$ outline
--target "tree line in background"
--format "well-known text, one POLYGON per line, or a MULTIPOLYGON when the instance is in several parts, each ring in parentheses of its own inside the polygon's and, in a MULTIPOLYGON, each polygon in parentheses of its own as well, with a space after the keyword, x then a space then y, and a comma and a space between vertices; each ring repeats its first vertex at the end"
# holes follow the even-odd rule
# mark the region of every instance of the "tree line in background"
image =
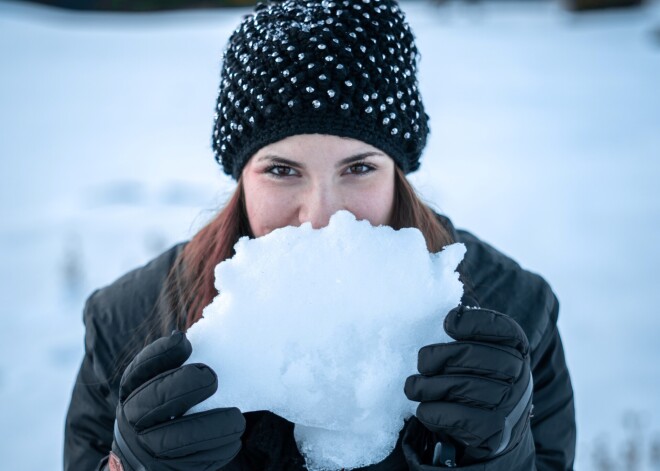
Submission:
MULTIPOLYGON (((259 0, 27 0, 36 3, 62 8, 87 11, 112 11, 141 12, 165 10, 211 8, 236 7, 255 5, 259 0)), ((645 0, 558 0, 568 9, 574 11, 585 11, 611 8, 632 7, 641 5, 645 0)), ((438 4, 447 3, 451 0, 428 0, 438 4)), ((461 0, 473 3, 479 3, 490 0, 461 0)))
POLYGON ((138 12, 184 9, 215 8, 248 6, 257 4, 257 0, 27 0, 36 3, 73 10, 92 11, 115 11, 138 12))

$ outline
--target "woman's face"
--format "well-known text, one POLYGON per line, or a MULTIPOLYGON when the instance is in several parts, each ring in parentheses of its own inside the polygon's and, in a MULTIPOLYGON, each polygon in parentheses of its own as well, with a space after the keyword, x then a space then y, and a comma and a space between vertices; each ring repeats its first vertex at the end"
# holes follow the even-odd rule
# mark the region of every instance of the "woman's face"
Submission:
POLYGON ((319 134, 294 135, 262 148, 251 158, 243 170, 242 177, 247 213, 252 232, 256 238, 267 234, 275 229, 287 226, 298 226, 309 221, 314 229, 327 226, 330 216, 340 210, 348 210, 360 220, 367 220, 373 225, 385 225, 390 221, 394 197, 394 162, 389 156, 378 149, 359 140, 319 134))

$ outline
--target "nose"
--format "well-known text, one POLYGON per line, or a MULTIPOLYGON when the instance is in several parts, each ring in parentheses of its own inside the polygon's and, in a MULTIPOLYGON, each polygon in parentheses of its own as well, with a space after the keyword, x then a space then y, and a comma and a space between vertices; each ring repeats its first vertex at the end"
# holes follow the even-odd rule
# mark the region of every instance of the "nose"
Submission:
POLYGON ((300 224, 310 222, 314 229, 322 228, 328 225, 330 217, 339 210, 344 209, 341 196, 337 190, 330 185, 315 185, 303 195, 300 206, 299 217, 300 224))

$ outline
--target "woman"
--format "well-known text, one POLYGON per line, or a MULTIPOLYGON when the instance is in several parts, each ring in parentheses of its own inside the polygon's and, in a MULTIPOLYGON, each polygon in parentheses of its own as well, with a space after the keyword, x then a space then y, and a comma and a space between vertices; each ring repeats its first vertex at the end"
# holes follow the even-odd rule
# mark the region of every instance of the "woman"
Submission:
POLYGON ((448 314, 444 329, 457 341, 421 348, 417 374, 408 378, 401 388, 410 400, 420 402, 416 415, 406 422, 393 453, 367 470, 429 470, 450 467, 471 470, 572 469, 575 444, 575 425, 571 385, 556 324, 559 303, 546 283, 469 233, 455 230, 447 218, 437 215, 419 200, 404 175, 417 169, 429 130, 416 79, 417 52, 412 34, 397 4, 390 0, 310 1, 279 2, 260 6, 242 22, 231 37, 224 58, 213 140, 216 159, 238 182, 235 193, 222 211, 188 243, 179 245, 92 295, 85 306, 86 350, 67 416, 64 461, 66 469, 267 470, 305 468, 293 439, 292 424, 269 412, 241 413, 236 407, 183 416, 184 412, 216 391, 218 378, 207 365, 182 365, 192 351, 184 333, 214 296, 213 267, 232 255, 232 247, 241 236, 259 237, 279 227, 311 222, 313 227, 324 227, 333 213, 343 208, 375 225, 419 228, 434 253, 455 240, 467 245, 467 255, 459 270, 467 290, 462 305, 448 314))

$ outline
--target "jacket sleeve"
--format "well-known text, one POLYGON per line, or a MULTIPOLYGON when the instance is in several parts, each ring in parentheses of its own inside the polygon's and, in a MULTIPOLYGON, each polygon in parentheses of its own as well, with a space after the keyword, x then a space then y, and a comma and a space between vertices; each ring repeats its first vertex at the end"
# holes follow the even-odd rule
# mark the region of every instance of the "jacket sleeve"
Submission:
POLYGON ((536 451, 536 460, 538 471, 555 470, 573 470, 576 440, 576 429, 573 390, 567 366, 565 361, 562 343, 556 324, 552 323, 551 331, 537 349, 537 353, 532 356, 532 368, 534 380, 533 414, 531 420, 532 430, 536 451))
POLYGON ((127 273, 109 285, 97 290, 88 298, 83 315, 85 327, 85 353, 73 391, 65 424, 64 471, 89 471, 103 468, 112 443, 115 411, 118 400, 119 374, 131 360, 129 353, 144 345, 148 329, 157 325, 161 314, 160 295, 171 268, 185 244, 178 244, 146 264, 127 273))
POLYGON ((95 350, 98 340, 95 335, 95 329, 90 328, 88 321, 92 316, 93 305, 91 296, 86 305, 84 317, 86 326, 85 347, 85 353, 74 387, 65 423, 64 457, 64 471, 83 471, 102 470, 111 447, 115 414, 115 408, 111 397, 109 384, 106 379, 100 377, 95 367, 98 360, 95 350))

